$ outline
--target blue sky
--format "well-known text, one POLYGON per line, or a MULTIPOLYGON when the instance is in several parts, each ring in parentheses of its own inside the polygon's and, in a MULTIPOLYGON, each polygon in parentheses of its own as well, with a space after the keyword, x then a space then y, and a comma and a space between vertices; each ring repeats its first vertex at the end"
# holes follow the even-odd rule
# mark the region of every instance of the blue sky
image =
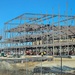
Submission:
POLYGON ((0 28, 1 30, 4 26, 4 23, 11 19, 20 15, 24 13, 47 13, 51 14, 52 12, 52 8, 54 8, 54 13, 57 14, 58 14, 58 9, 60 5, 60 10, 61 12, 59 13, 64 14, 64 12, 66 9, 66 4, 68 1, 68 14, 71 15, 69 14, 73 15, 75 15, 75 0, 0 0, 0 28), (71 12, 70 10, 72 9, 72 13, 73 14, 69 13, 71 12))

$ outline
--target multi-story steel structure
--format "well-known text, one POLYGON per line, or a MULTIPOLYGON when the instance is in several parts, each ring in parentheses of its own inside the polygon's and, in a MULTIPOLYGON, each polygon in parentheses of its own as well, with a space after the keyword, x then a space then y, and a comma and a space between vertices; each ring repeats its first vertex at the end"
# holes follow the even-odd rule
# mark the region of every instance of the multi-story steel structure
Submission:
POLYGON ((27 54, 32 55, 40 54, 40 53, 45 51, 46 53, 46 55, 74 55, 75 53, 75 16, 63 15, 57 14, 59 15, 53 14, 39 14, 29 13, 25 13, 5 23, 5 29, 4 27, 5 33, 5 41, 3 42, 5 45, 4 50, 11 53, 19 53, 26 54, 27 51, 27 54))

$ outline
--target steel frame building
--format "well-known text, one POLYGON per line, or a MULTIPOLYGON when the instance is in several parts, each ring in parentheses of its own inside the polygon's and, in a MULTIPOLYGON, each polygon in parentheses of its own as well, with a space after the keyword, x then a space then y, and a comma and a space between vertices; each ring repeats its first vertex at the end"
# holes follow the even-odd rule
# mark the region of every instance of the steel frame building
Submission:
POLYGON ((39 14, 29 13, 25 13, 21 15, 13 19, 12 19, 5 23, 5 25, 4 29, 5 33, 4 38, 5 36, 4 42, 1 42, 6 46, 3 49, 3 50, 8 52, 13 51, 11 52, 18 54, 16 53, 20 53, 20 55, 22 51, 24 55, 26 51, 32 51, 35 53, 32 55, 40 54, 38 53, 46 51, 46 54, 49 55, 74 55, 75 53, 75 16, 63 15, 57 14, 59 15, 53 14, 39 14))

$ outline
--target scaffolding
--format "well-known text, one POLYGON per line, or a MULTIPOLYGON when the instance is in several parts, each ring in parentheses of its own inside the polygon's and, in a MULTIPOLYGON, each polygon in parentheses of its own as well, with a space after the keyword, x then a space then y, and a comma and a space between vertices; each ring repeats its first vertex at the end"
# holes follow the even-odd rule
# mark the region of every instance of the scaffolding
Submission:
POLYGON ((22 54, 26 55, 24 54, 31 55, 39 55, 43 52, 46 52, 47 57, 49 55, 55 56, 56 55, 74 55, 75 53, 75 16, 66 15, 62 15, 58 14, 59 15, 53 14, 41 14, 29 13, 25 13, 21 15, 13 19, 12 19, 5 23, 5 28, 4 26, 5 33, 4 38, 5 36, 4 42, 1 42, 5 44, 5 46, 3 50, 10 53, 17 54, 22 54))
MULTIPOLYGON (((4 57, 3 53, 4 54, 6 54, 6 59, 5 57, 0 59, 0 61, 4 61, 18 63, 16 62, 24 63, 24 66, 19 70, 18 68, 11 71, 10 70, 6 71, 6 74, 12 74, 10 73, 17 75, 17 74, 30 75, 47 75, 63 75, 68 74, 66 70, 65 72, 64 69, 67 70, 67 68, 71 68, 67 65, 65 66, 64 67, 65 63, 64 64, 65 59, 63 60, 62 58, 66 57, 73 56, 75 55, 75 16, 69 15, 60 15, 60 11, 58 15, 54 14, 41 14, 29 13, 25 13, 17 17, 12 19, 5 23, 4 24, 4 31, 3 36, 0 37, 3 38, 0 43, 1 44, 0 51, 4 57), (59 62, 57 59, 57 61, 53 60, 57 57, 59 58, 59 62), (32 64, 33 64, 36 63, 36 65, 32 65, 34 67, 30 67, 31 65, 32 64), (46 65, 45 67, 43 66, 44 64, 48 64, 48 68, 46 65), (56 64, 56 66, 51 64, 56 64), (23 55, 23 59, 22 57, 23 55), (47 62, 44 62, 45 61, 47 62), (53 62, 50 62, 51 61, 53 62), (41 65, 38 65, 39 64, 41 65)), ((5 74, 4 73, 5 70, 1 70, 0 74, 1 73, 5 74)), ((67 62, 68 65, 68 61, 67 60, 67 62)), ((74 62, 73 60, 72 62, 74 62)))

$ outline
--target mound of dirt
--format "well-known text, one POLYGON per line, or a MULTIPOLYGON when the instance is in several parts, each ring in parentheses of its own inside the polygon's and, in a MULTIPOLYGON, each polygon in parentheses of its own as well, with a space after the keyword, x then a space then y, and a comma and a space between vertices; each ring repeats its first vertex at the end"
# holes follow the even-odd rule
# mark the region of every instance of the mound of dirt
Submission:
POLYGON ((1 62, 0 63, 0 70, 12 70, 13 68, 13 66, 10 66, 12 65, 7 62, 3 61, 1 62))

